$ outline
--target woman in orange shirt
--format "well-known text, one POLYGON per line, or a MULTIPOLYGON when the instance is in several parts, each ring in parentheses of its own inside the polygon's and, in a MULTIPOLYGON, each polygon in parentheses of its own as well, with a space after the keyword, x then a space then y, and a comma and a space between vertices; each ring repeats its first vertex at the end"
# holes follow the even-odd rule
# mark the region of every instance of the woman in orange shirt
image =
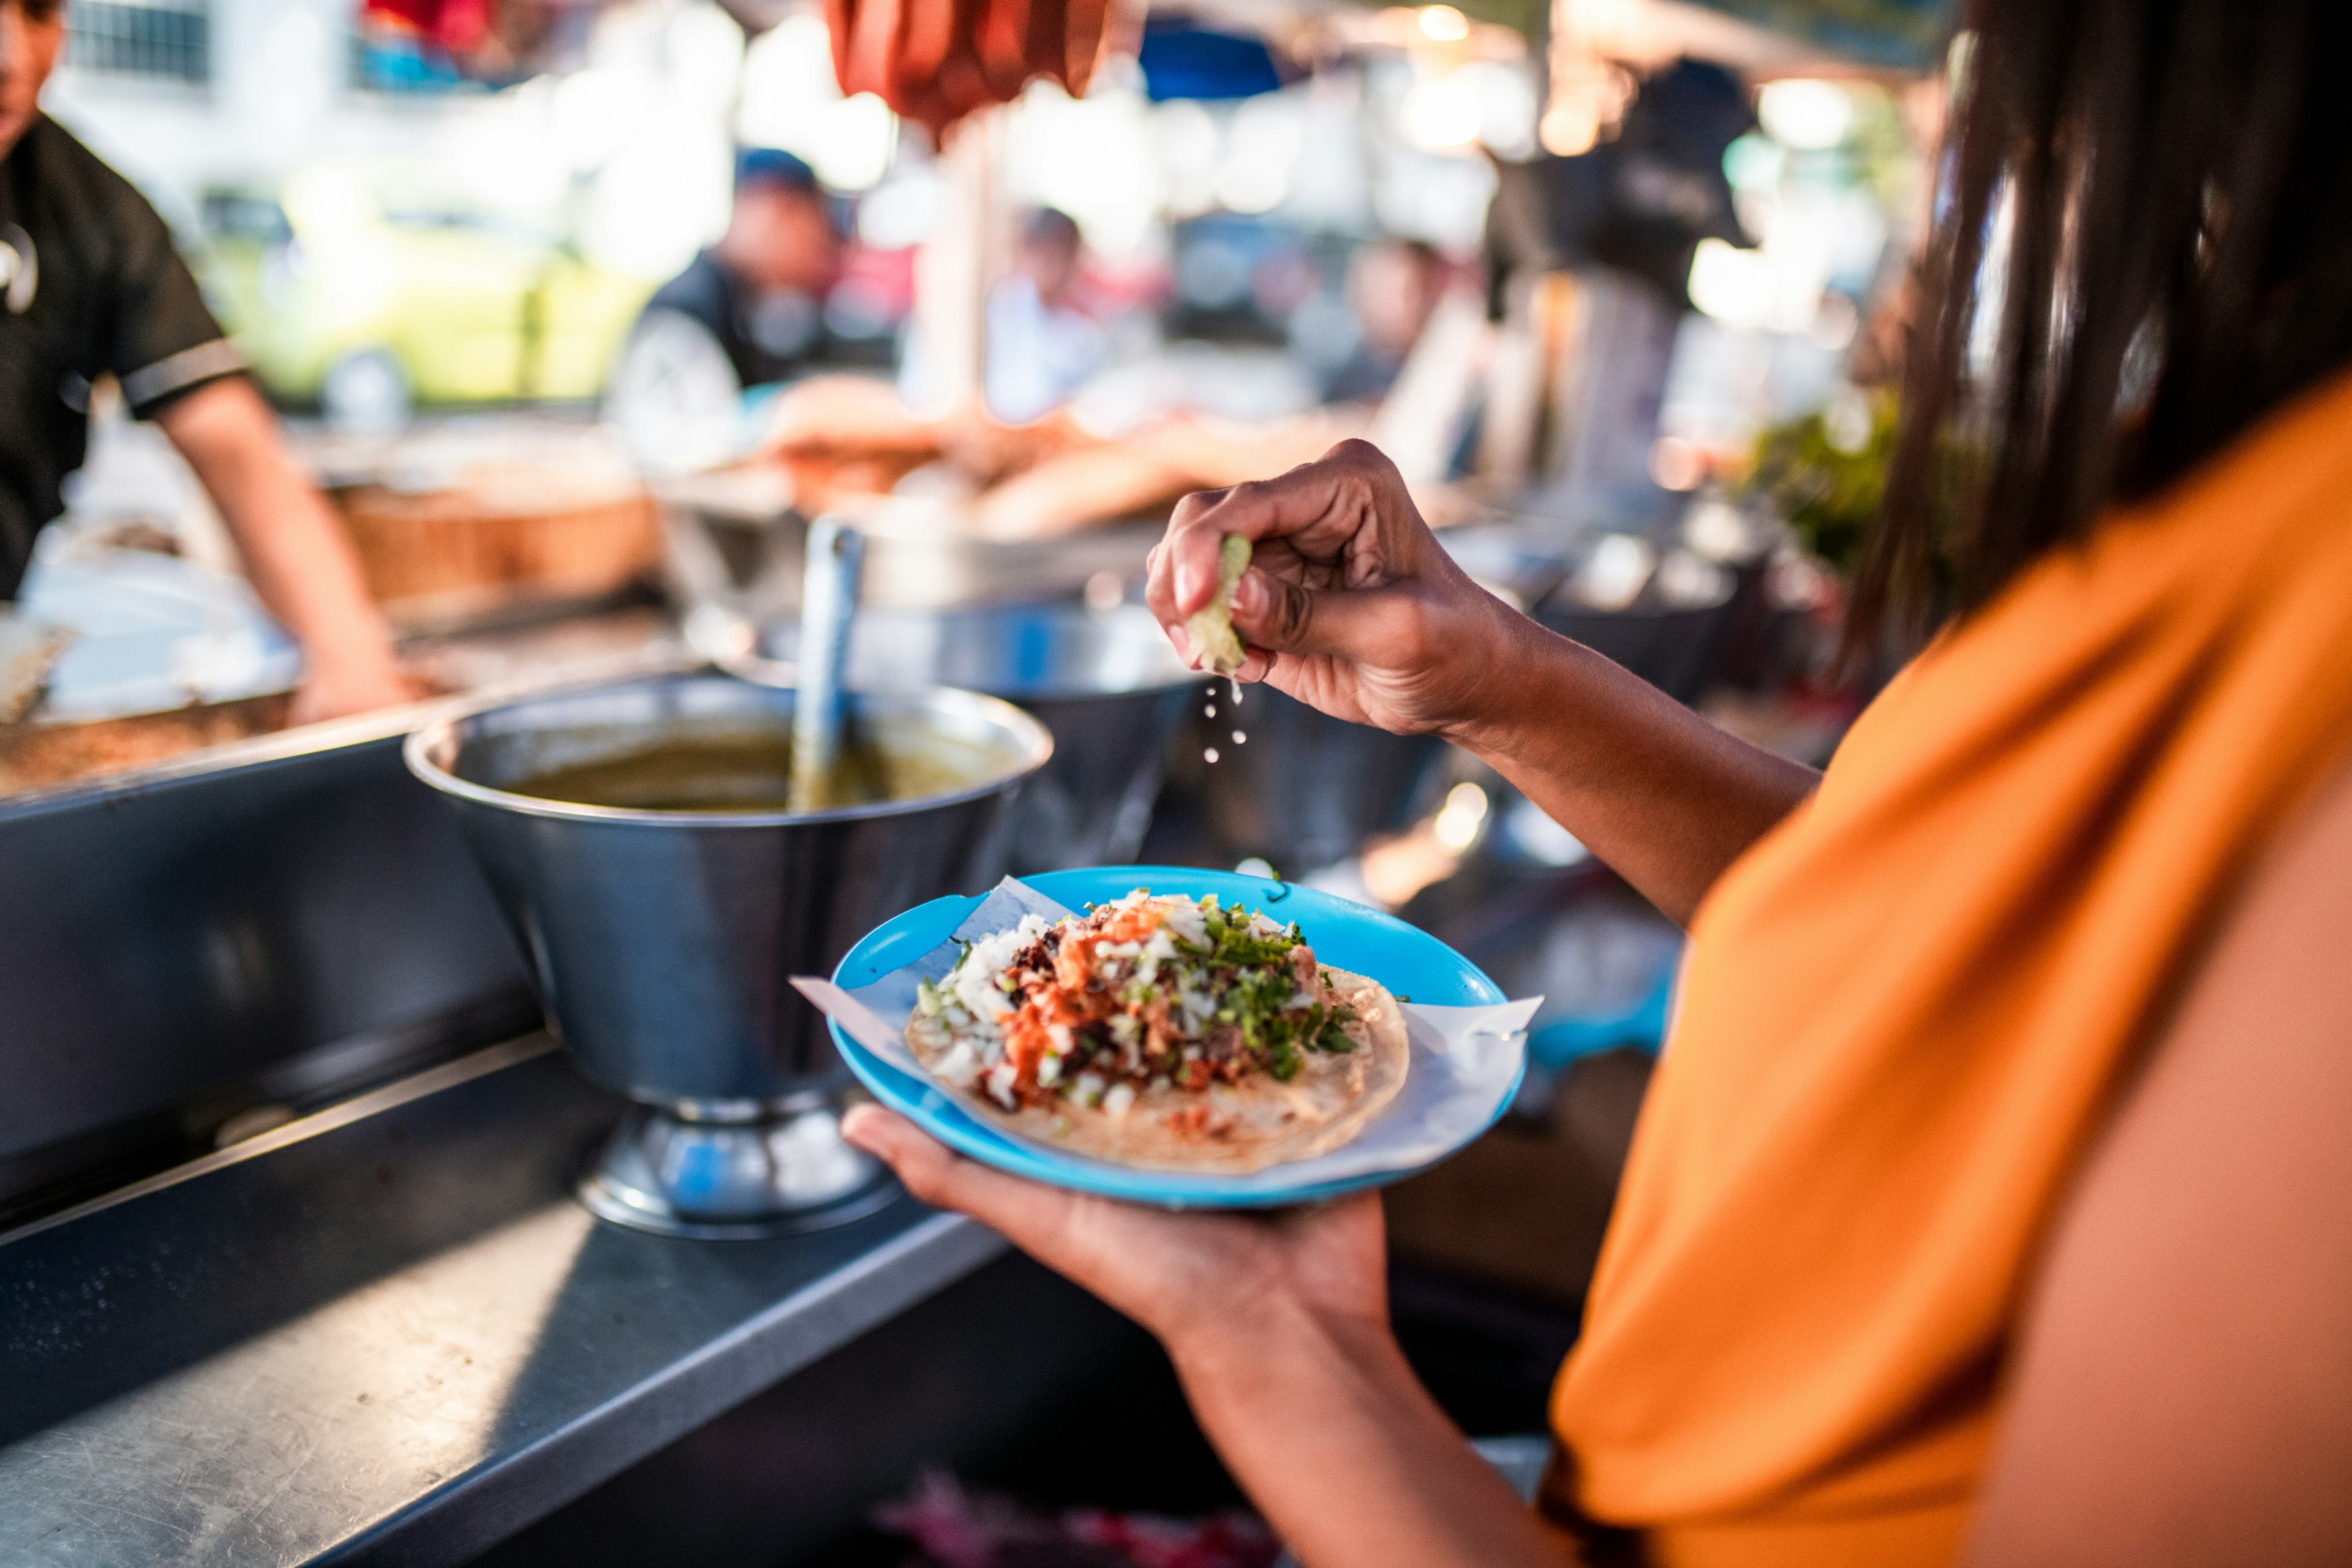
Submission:
POLYGON ((1221 533, 1255 542, 1234 615, 1255 651, 1244 672, 1344 718, 1444 734, 1490 761, 1692 933, 1681 1007, 1642 1116, 1578 1345, 1554 1391, 1557 1458, 1537 1515, 1519 1508, 1417 1387, 1387 1331, 1378 1203, 1367 1197, 1267 1221, 1150 1214, 1034 1187, 959 1161, 878 1110, 850 1124, 924 1196, 975 1214, 1158 1332, 1234 1472, 1312 1568, 1630 1562, 1696 1565, 2347 1563, 2352 1553, 2352 123, 2331 99, 2352 16, 2324 0, 1977 0, 1906 374, 1906 432, 1858 600, 1862 633, 1934 608, 1947 624, 1862 717, 1822 776, 1754 751, 1480 593, 1437 548, 1388 464, 1368 447, 1180 507, 1153 565, 1152 605, 1172 633, 1209 596, 1221 533), (1998 270, 2003 299, 1979 331, 1979 280, 1998 270))

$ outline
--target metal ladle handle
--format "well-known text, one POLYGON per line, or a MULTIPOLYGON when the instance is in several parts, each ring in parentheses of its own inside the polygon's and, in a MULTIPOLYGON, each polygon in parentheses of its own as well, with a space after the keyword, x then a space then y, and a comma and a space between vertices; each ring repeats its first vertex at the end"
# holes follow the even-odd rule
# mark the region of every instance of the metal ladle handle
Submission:
POLYGON ((866 540, 857 529, 831 517, 814 522, 807 536, 802 602, 789 805, 793 811, 816 810, 833 804, 833 785, 841 747, 845 680, 851 630, 859 594, 866 540))

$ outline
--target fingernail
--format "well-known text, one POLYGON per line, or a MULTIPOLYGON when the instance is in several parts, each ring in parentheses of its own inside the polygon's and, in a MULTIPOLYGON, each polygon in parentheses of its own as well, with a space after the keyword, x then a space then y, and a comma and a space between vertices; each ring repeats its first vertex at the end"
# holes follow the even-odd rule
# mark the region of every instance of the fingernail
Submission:
POLYGON ((1179 564, 1175 574, 1175 589, 1177 604, 1180 608, 1201 595, 1202 588, 1202 575, 1198 568, 1188 563, 1179 564))
POLYGON ((1256 620, 1270 608, 1270 594, 1261 574, 1252 569, 1242 577, 1236 586, 1232 604, 1232 610, 1234 615, 1249 620, 1256 620))

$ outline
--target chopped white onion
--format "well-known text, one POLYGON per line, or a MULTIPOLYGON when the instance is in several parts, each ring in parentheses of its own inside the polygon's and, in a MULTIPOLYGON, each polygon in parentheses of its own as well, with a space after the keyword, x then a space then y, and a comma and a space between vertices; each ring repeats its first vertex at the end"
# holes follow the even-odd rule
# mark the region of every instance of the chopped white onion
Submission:
POLYGON ((940 1059, 938 1069, 940 1076, 951 1085, 960 1089, 969 1089, 981 1074, 981 1064, 970 1043, 959 1041, 940 1059))

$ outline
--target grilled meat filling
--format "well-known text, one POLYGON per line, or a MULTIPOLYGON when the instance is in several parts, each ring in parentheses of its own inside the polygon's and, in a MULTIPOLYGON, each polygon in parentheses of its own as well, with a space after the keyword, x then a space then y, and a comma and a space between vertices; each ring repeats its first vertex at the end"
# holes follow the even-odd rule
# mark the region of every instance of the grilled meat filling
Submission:
POLYGON ((959 1084, 977 1083, 1007 1109, 1065 1102, 1123 1116, 1139 1090, 1165 1084, 1193 1092, 1265 1074, 1283 1082, 1297 1075, 1308 1051, 1347 1052, 1365 1040, 1364 1026, 1339 999, 1297 925, 1280 926, 1255 910, 1141 889, 1047 927, 1039 917, 971 945, 943 983, 921 986, 922 1011, 944 1022, 958 1046, 941 1070, 959 1084))

